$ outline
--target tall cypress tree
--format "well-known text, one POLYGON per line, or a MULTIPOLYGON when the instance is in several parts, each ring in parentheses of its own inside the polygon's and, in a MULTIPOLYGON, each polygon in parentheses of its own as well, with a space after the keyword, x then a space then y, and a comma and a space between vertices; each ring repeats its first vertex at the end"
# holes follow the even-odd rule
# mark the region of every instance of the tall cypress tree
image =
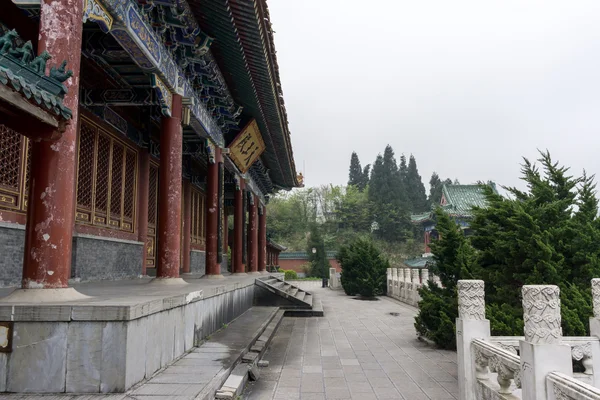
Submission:
POLYGON ((370 177, 370 170, 371 166, 372 165, 368 164, 363 168, 362 176, 361 177, 361 181, 358 187, 360 191, 362 191, 366 188, 369 183, 370 177))
POLYGON ((415 159, 413 155, 410 156, 406 176, 406 188, 412 212, 422 212, 428 209, 428 205, 426 191, 420 175, 419 175, 415 159))
POLYGON ((349 172, 349 178, 348 185, 359 186, 363 183, 363 172, 358 156, 356 152, 352 152, 350 165, 349 172))
POLYGON ((387 145, 383 155, 379 154, 375 162, 371 174, 368 197, 371 203, 371 210, 372 220, 378 223, 379 228, 377 235, 383 239, 392 242, 404 240, 410 228, 409 211, 406 205, 406 201, 405 194, 403 190, 398 168, 392 147, 387 145))
POLYGON ((433 173, 429 182, 430 186, 430 189, 428 201, 429 205, 439 205, 441 200, 443 189, 444 184, 448 185, 452 185, 453 183, 451 179, 447 179, 443 182, 435 171, 433 173))

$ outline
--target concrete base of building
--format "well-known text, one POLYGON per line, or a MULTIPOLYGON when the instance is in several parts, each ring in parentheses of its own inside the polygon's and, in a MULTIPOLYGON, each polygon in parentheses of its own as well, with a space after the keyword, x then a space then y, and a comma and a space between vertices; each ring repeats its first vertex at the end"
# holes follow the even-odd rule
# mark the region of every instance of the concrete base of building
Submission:
POLYGON ((158 277, 153 279, 149 282, 149 285, 187 285, 187 283, 184 279, 180 278, 179 278, 158 277))
POLYGON ((252 272, 247 272, 248 275, 263 275, 260 272, 256 271, 250 271, 252 272))
POLYGON ((245 276, 249 275, 245 272, 241 272, 243 273, 234 273, 230 275, 232 276, 245 276))
POLYGON ((224 279, 225 277, 224 275, 220 274, 207 274, 202 277, 204 279, 224 279))
POLYGON ((38 304, 39 305, 50 302, 67 302, 90 299, 90 297, 80 292, 73 288, 67 288, 43 289, 17 289, 5 297, 0 298, 0 305, 4 303, 38 304))
MULTIPOLYGON (((0 353, 0 392, 65 393, 100 393, 123 392, 144 379, 148 379, 161 369, 250 308, 253 304, 255 279, 248 277, 229 277, 219 280, 189 279, 186 285, 148 283, 147 279, 82 284, 63 293, 76 291, 87 297, 85 299, 32 303, 23 301, 0 302, 0 320, 12 322, 2 329, 12 340, 10 353, 0 353)), ((41 293, 47 289, 21 291, 23 297, 29 292, 41 293)))

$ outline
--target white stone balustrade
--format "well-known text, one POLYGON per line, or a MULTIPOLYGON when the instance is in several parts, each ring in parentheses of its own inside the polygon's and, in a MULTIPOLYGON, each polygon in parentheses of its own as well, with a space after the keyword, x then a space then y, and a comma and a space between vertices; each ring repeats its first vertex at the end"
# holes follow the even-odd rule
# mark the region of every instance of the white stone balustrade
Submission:
POLYGON ((429 274, 418 268, 392 268, 392 271, 388 273, 388 281, 387 283, 388 291, 387 295, 398 300, 416 307, 421 299, 418 290, 422 284, 425 284, 429 274), (421 279, 420 276, 419 271, 421 271, 421 279))
POLYGON ((489 333, 489 322, 485 318, 484 287, 483 281, 458 281, 459 317, 456 322, 458 365, 459 398, 468 400, 491 399, 556 400, 600 400, 600 339, 597 334, 600 323, 600 279, 593 279, 592 284, 594 307, 594 317, 590 318, 591 337, 562 337, 560 306, 560 291, 556 285, 538 285, 522 286, 524 337, 491 337, 489 333), (583 373, 573 373, 573 361, 580 361, 585 369, 583 373))
POLYGON ((422 285, 427 285, 429 281, 430 277, 429 278, 429 273, 428 269, 422 269, 421 274, 422 285))

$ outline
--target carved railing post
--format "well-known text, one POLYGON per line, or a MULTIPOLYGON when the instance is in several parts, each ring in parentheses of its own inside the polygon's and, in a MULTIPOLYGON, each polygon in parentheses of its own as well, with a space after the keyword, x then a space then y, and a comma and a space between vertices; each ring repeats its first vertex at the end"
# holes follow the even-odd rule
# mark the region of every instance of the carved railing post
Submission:
POLYGON ((466 400, 476 400, 476 376, 475 359, 472 348, 471 343, 473 339, 480 339, 487 340, 490 336, 490 323, 485 317, 484 281, 480 280, 459 280, 457 284, 458 294, 458 309, 459 315, 456 321, 456 335, 457 345, 459 398, 466 400))
POLYGON ((423 285, 427 285, 429 281, 430 277, 429 278, 429 273, 428 269, 423 269, 422 272, 421 276, 422 282, 423 285))
MULTIPOLYGON (((591 280, 591 285, 593 300, 593 317, 589 319, 590 333, 591 335, 600 338, 600 279, 595 278, 591 280)), ((600 389, 600 342, 593 342, 590 344, 591 360, 584 360, 584 365, 586 369, 586 373, 593 372, 592 385, 600 389)))
POLYGON ((387 295, 391 295, 392 297, 396 297, 398 289, 398 268, 392 268, 392 279, 393 283, 392 288, 392 293, 387 295))
POLYGON ((524 333, 525 339, 520 342, 521 374, 523 400, 547 399, 546 376, 551 372, 561 372, 572 376, 571 346, 562 343, 562 335, 560 307, 560 291, 558 287, 553 285, 527 285, 522 287, 522 301, 524 313, 524 333))
POLYGON ((404 301, 408 301, 409 299, 410 290, 411 286, 411 281, 410 268, 404 268, 404 279, 405 281, 403 294, 402 296, 404 301))
POLYGON ((389 296, 392 292, 392 283, 393 285, 392 278, 392 268, 387 268, 387 293, 389 296))

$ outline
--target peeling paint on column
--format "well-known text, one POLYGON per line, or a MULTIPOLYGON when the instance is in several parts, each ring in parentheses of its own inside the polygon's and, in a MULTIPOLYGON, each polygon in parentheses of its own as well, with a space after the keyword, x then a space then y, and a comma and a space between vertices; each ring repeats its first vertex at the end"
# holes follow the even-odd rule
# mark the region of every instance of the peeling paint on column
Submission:
POLYGON ((181 242, 181 203, 182 163, 182 129, 181 125, 182 99, 180 95, 173 95, 172 117, 163 117, 161 128, 160 149, 161 156, 160 161, 161 178, 159 182, 159 208, 158 213, 160 230, 158 240, 158 254, 157 277, 164 278, 179 278, 181 242))
POLYGON ((32 162, 30 176, 30 201, 28 205, 23 278, 22 284, 23 288, 58 288, 67 286, 70 273, 72 237, 74 218, 74 197, 76 169, 75 159, 78 113, 78 102, 82 31, 83 5, 82 0, 41 0, 38 53, 47 51, 54 56, 47 64, 48 69, 66 60, 68 69, 73 70, 73 76, 63 83, 68 90, 63 103, 73 111, 73 116, 62 133, 57 131, 52 134, 53 141, 44 141, 34 136, 31 141, 32 151, 32 162))

